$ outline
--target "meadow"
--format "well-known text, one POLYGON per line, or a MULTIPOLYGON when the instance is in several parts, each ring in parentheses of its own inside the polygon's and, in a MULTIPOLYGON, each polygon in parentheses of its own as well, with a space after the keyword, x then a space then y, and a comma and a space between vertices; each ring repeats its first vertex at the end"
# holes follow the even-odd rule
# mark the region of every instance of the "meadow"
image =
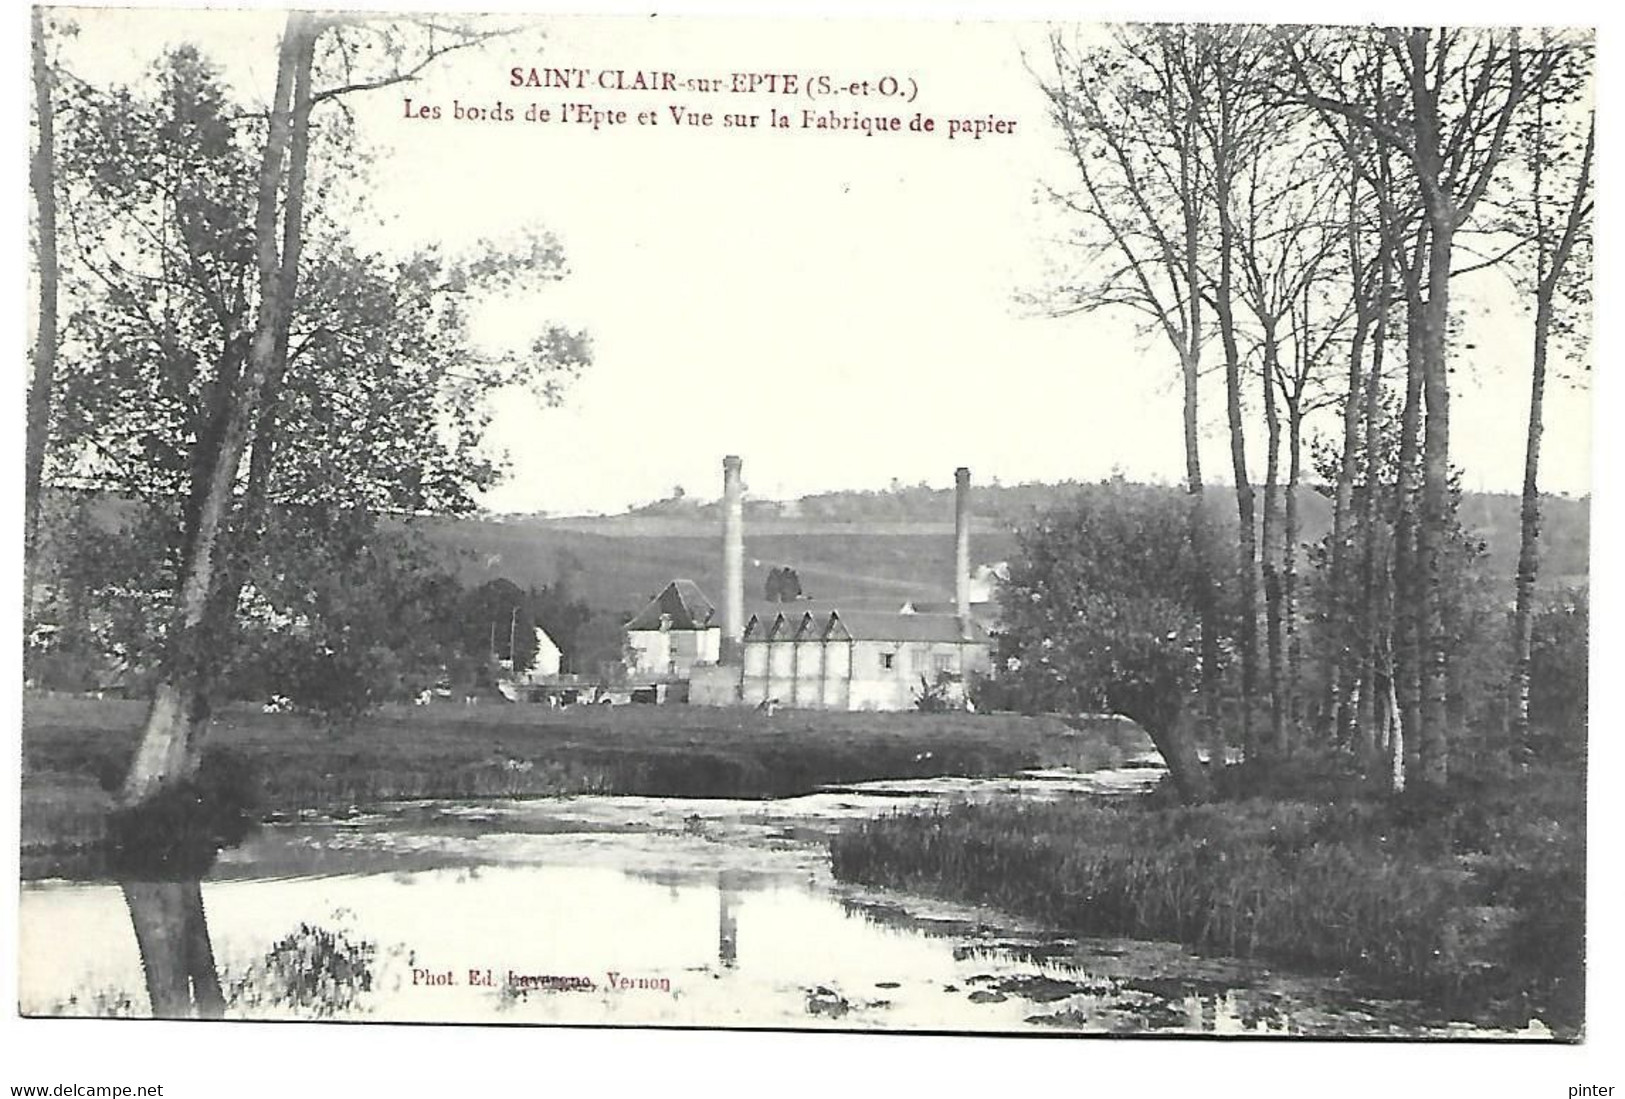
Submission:
MULTIPOLYGON (((245 777, 260 812, 273 818, 308 811, 341 811, 388 801, 435 798, 542 797, 589 793, 659 796, 761 798, 794 796, 830 786, 880 779, 998 775, 1049 766, 1102 767, 1151 749, 1149 739, 1132 723, 1102 718, 1079 732, 1052 718, 972 714, 777 712, 678 706, 582 706, 553 711, 530 704, 383 706, 347 730, 334 730, 292 714, 269 714, 247 705, 228 707, 210 723, 204 772, 245 777)), ((71 847, 94 843, 136 745, 146 705, 138 701, 32 696, 24 700, 24 848, 71 847)))

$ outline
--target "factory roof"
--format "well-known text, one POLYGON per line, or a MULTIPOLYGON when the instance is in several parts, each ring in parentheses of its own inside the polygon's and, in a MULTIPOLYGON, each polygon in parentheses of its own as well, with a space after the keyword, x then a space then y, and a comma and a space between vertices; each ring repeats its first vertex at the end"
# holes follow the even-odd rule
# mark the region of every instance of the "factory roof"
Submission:
POLYGON ((990 640, 987 630, 973 618, 963 629, 957 615, 928 614, 857 610, 843 612, 839 610, 810 611, 798 603, 785 603, 781 609, 759 611, 750 617, 745 630, 745 639, 759 641, 840 639, 901 642, 986 643, 990 640))

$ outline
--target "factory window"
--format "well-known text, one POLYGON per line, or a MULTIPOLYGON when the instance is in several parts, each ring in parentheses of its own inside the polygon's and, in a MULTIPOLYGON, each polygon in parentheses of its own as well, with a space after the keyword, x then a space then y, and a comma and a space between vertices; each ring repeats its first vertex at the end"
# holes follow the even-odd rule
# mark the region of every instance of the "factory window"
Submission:
POLYGON ((890 671, 894 669, 895 657, 895 653, 880 653, 880 663, 882 671, 890 671))

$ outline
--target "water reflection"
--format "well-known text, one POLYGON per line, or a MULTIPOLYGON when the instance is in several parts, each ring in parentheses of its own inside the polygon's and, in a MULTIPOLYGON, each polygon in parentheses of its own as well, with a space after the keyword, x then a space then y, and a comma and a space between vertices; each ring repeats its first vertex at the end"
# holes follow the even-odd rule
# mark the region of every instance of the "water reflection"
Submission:
POLYGON ((832 882, 820 832, 876 806, 853 794, 764 804, 590 797, 535 803, 413 804, 354 819, 274 826, 230 852, 199 882, 25 881, 21 900, 20 1003, 25 1014, 141 1014, 141 987, 155 1016, 319 1019, 355 1015, 386 1021, 785 1027, 1007 1032, 1049 1027, 1091 1032, 1431 1036, 1465 1032, 1416 1005, 1367 1000, 1336 979, 1298 977, 1227 959, 1196 958, 1175 944, 1066 937, 980 910, 832 882))
MULTIPOLYGON (((373 984, 376 944, 306 921, 276 941, 260 957, 223 983, 216 963, 199 880, 120 883, 133 930, 152 1017, 218 1019, 228 1014, 264 1017, 330 1018, 360 1011, 373 984)), ((125 1009, 100 1014, 135 1014, 128 992, 102 989, 90 995, 91 1005, 125 1005, 125 1009)))
POLYGON ((729 969, 736 968, 738 960, 738 916, 739 892, 735 875, 728 872, 720 872, 717 879, 718 907, 718 960, 720 965, 729 969))

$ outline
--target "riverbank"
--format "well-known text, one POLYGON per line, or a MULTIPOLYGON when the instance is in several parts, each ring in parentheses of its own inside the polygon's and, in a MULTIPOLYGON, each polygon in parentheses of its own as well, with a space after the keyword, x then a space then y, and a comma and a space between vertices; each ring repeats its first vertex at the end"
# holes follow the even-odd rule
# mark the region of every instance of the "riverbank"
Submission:
POLYGON ((1584 826, 1583 775, 1553 768, 1460 790, 1446 801, 1354 799, 1331 803, 1255 799, 1184 808, 1131 800, 1118 803, 993 801, 849 824, 832 843, 833 872, 840 880, 989 905, 1081 934, 1170 939, 1204 951, 1365 978, 1386 992, 1439 1003, 1475 1021, 1520 1028, 1536 1017, 1561 1037, 1578 1037, 1584 1010, 1584 826))
POLYGON ((1151 777, 1138 770, 1081 774, 1045 772, 1014 778, 889 781, 773 801, 625 797, 397 803, 343 820, 318 819, 263 829, 221 859, 204 880, 123 885, 112 875, 24 877, 18 902, 23 926, 42 929, 20 960, 17 1001, 28 1015, 147 1014, 151 975, 191 965, 186 956, 131 936, 132 921, 158 922, 190 911, 209 942, 228 1018, 623 1025, 755 1026, 985 1033, 1251 1035, 1360 1038, 1506 1038, 1512 1033, 1452 1025, 1448 1016, 1407 1000, 1371 998, 1345 981, 1219 958, 1199 959, 1175 943, 1073 936, 987 908, 835 883, 828 870, 827 842, 841 824, 895 809, 992 796, 1091 797, 1151 777), (526 975, 570 977, 569 988, 540 993, 526 975), (495 983, 464 981, 466 974, 490 968, 495 983), (457 974, 447 983, 424 983, 423 973, 457 974), (627 974, 640 984, 624 987, 609 974, 627 974))
MULTIPOLYGON (((364 717, 354 728, 338 733, 295 716, 229 706, 211 724, 206 750, 252 776, 259 811, 275 820, 311 811, 336 812, 397 800, 553 796, 590 793, 682 797, 770 798, 809 793, 822 787, 885 779, 1005 775, 1042 766, 1088 770, 1115 765, 1152 748, 1148 738, 1131 722, 1102 717, 1075 730, 1054 719, 1001 715, 780 711, 770 716, 749 710, 672 706, 577 707, 556 711, 525 705, 386 707, 364 717)), ((143 702, 35 696, 24 699, 23 849, 75 848, 98 843, 107 808, 135 749, 146 710, 143 702)))

